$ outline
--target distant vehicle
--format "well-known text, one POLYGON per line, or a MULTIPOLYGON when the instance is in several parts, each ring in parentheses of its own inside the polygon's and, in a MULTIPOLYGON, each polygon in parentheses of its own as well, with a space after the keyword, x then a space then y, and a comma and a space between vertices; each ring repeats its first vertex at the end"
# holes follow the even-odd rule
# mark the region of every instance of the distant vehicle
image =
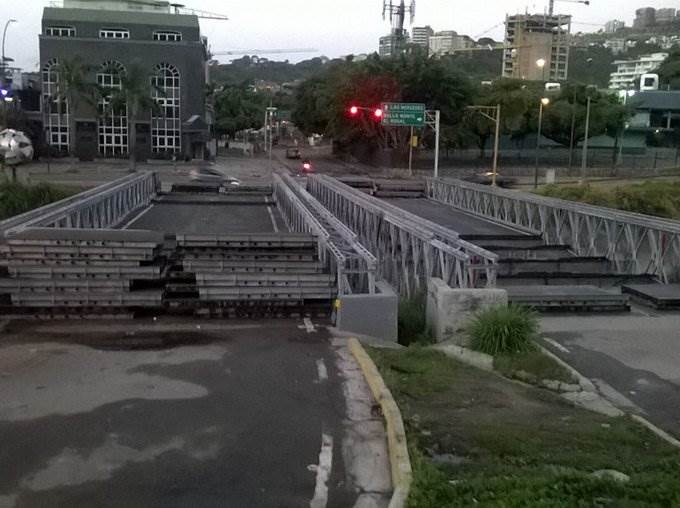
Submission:
POLYGON ((307 159, 303 161, 302 166, 302 173, 305 174, 313 173, 314 169, 312 164, 310 160, 307 159))
POLYGON ((286 149, 286 158, 289 159, 300 159, 301 157, 300 151, 299 148, 295 147, 290 147, 286 149))
MULTIPOLYGON (((484 185, 492 185, 493 177, 493 172, 484 172, 486 173, 477 174, 467 177, 463 178, 463 180, 473 183, 484 185)), ((506 177, 499 174, 496 174, 496 183, 498 187, 509 188, 513 187, 517 182, 516 178, 506 177)))
POLYGON ((31 141, 23 132, 10 129, 0 130, 0 156, 7 165, 14 166, 25 162, 29 162, 33 159, 34 151, 31 141))
POLYGON ((211 168, 203 167, 195 168, 190 171, 190 179, 195 182, 204 183, 211 183, 223 185, 228 185, 239 186, 240 182, 238 179, 225 175, 219 171, 211 168))

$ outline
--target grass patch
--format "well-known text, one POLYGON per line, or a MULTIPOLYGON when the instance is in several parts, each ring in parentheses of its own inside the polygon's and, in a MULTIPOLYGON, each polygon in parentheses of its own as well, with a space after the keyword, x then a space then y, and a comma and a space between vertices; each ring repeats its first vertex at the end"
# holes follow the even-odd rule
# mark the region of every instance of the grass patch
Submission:
POLYGON ((82 191, 80 188, 68 186, 59 186, 42 183, 34 185, 27 185, 20 183, 5 181, 0 181, 0 220, 2 220, 68 197, 82 191))
POLYGON ((463 365, 436 351, 416 347, 403 350, 368 349, 401 409, 408 435, 414 472, 414 481, 408 507, 435 508, 480 506, 507 507, 637 507, 680 506, 680 452, 628 418, 611 418, 576 408, 551 392, 509 382, 495 375, 463 365), (615 469, 630 476, 630 482, 622 483, 593 477, 591 473, 600 469, 615 469))
POLYGON ((536 349, 535 341, 539 328, 537 316, 528 308, 511 304, 507 306, 497 306, 486 309, 478 313, 465 329, 470 338, 470 345, 472 349, 491 355, 506 354, 514 354, 526 352, 536 349))
POLYGON ((538 190, 539 194, 546 196, 585 203, 672 219, 680 219, 680 182, 665 182, 647 182, 639 184, 623 185, 607 189, 588 185, 580 186, 570 186, 548 185, 538 190))
POLYGON ((508 355, 501 355, 494 357, 494 368, 503 375, 509 378, 514 378, 537 385, 541 380, 554 380, 566 383, 577 383, 570 371, 557 362, 552 358, 546 355, 541 350, 535 350, 520 354, 508 355), (522 372, 527 374, 518 374, 522 372))
POLYGON ((418 344, 428 344, 433 342, 432 332, 428 327, 426 321, 426 293, 422 291, 410 297, 405 297, 400 300, 398 311, 398 342, 403 345, 418 344))

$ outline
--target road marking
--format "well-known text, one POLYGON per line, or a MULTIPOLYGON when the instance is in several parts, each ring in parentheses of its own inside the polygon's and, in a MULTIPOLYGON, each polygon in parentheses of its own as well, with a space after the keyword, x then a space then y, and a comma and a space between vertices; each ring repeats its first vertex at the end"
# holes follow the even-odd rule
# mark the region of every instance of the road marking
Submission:
POLYGON ((316 333, 317 330, 315 326, 312 322, 310 318, 304 318, 303 321, 304 324, 297 327, 300 329, 304 329, 309 333, 316 333))
POLYGON ((273 213, 272 208, 273 207, 269 206, 267 208, 272 224, 275 233, 278 233, 279 231, 274 214, 273 213))
POLYGON ((155 205, 151 204, 148 208, 128 222, 128 223, 121 227, 121 229, 126 229, 136 222, 140 219, 154 207, 155 205))
POLYGON ((570 353, 570 350, 556 341, 552 339, 547 337, 543 337, 543 339, 555 348, 564 353, 570 353))
POLYGON ((328 379, 328 375, 327 368, 323 359, 318 359, 316 362, 318 374, 319 383, 320 383, 327 380, 328 379))
POLYGON ((307 467, 311 471, 316 471, 316 485, 313 499, 310 502, 310 508, 326 508, 328 499, 328 488, 327 483, 330 476, 332 465, 332 460, 333 438, 329 434, 322 433, 322 442, 318 465, 311 465, 307 467))

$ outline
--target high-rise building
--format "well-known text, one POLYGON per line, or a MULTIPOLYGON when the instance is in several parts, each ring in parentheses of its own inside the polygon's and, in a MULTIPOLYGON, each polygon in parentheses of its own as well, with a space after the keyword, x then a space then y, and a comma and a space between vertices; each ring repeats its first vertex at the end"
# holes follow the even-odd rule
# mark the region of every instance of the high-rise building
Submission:
POLYGON ((642 29, 654 26, 656 23, 656 9, 649 7, 641 8, 635 11, 636 16, 633 23, 633 27, 638 29, 642 29))
POLYGON ((604 32, 607 33, 614 33, 621 29, 625 27, 625 22, 623 21, 614 19, 607 22, 604 26, 604 32))
POLYGON ((612 65, 616 65, 616 71, 611 73, 609 87, 611 89, 633 89, 637 81, 642 75, 654 71, 668 57, 668 53, 661 52, 647 55, 642 55, 636 59, 630 60, 615 60, 612 65))
POLYGON ((153 2, 167 8, 166 12, 140 9, 140 3, 110 0, 67 0, 64 7, 48 7, 43 10, 42 32, 39 38, 40 64, 42 73, 43 119, 50 146, 61 151, 73 150, 80 158, 125 156, 132 148, 128 120, 134 121, 136 154, 140 160, 152 156, 164 158, 174 154, 203 159, 211 125, 203 91, 207 81, 208 47, 206 38, 201 37, 198 16, 170 13, 168 2, 153 2), (121 78, 133 65, 142 68, 149 76, 149 94, 158 106, 156 110, 139 112, 136 118, 129 119, 127 109, 111 110, 106 99, 100 99, 96 106, 82 100, 69 104, 59 93, 59 65, 77 57, 93 69, 86 78, 103 89, 116 89, 122 86, 121 78))
POLYGON ((382 57, 392 57, 405 52, 406 46, 410 39, 407 32, 400 34, 390 34, 379 38, 379 55, 382 57))
POLYGON ((676 8, 662 8, 657 10, 656 11, 655 18, 656 24, 669 24, 675 21, 676 13, 676 8))
POLYGON ((468 36, 460 35, 454 31, 442 31, 436 33, 429 38, 429 54, 435 56, 441 56, 453 53, 457 50, 468 48, 474 46, 474 42, 468 36))
POLYGON ((429 40, 432 35, 434 35, 434 31, 431 26, 428 25, 423 27, 413 27, 412 32, 412 37, 411 42, 416 45, 425 47, 425 48, 429 47, 429 40))
POLYGON ((531 80, 556 81, 566 80, 568 76, 569 38, 571 26, 571 16, 567 15, 524 14, 506 16, 504 50, 502 76, 510 78, 531 80))

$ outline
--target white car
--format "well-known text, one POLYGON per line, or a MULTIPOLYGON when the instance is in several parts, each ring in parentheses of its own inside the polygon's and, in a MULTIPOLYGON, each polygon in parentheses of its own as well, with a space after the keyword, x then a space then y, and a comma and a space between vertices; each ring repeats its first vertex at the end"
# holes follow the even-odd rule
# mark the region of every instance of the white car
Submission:
POLYGON ((195 182, 207 183, 211 183, 228 186, 239 186, 241 182, 236 178, 225 175, 219 171, 211 168, 203 167, 191 169, 189 176, 191 180, 195 182))

